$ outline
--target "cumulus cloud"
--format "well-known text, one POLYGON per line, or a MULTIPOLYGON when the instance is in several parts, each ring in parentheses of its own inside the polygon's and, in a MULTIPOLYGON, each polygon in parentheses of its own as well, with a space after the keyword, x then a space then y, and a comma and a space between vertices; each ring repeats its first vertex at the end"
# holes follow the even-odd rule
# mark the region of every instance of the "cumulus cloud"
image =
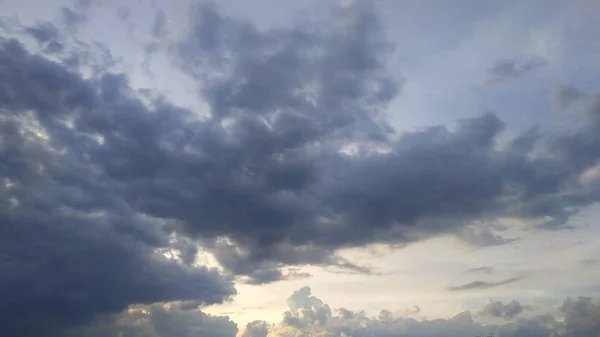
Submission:
POLYGON ((332 317, 332 311, 328 305, 324 303, 319 299, 311 295, 311 288, 307 286, 294 292, 288 300, 288 304, 289 310, 284 313, 284 323, 289 326, 293 326, 299 328, 308 328, 314 326, 322 326, 327 324, 327 321, 332 317))
POLYGON ((564 321, 547 313, 542 313, 527 319, 516 317, 526 308, 516 301, 505 304, 501 302, 489 302, 479 312, 484 314, 513 320, 497 324, 484 324, 475 320, 469 311, 459 313, 447 319, 418 320, 411 318, 394 316, 389 310, 382 310, 377 317, 370 317, 362 311, 356 312, 345 309, 328 310, 327 319, 315 320, 322 308, 329 306, 311 294, 310 288, 305 287, 294 293, 288 301, 289 308, 288 312, 298 313, 298 307, 302 306, 303 316, 308 318, 306 322, 318 322, 318 324, 297 324, 286 319, 286 315, 281 323, 273 325, 256 322, 248 325, 245 336, 268 336, 272 337, 287 336, 375 336, 379 337, 392 336, 412 337, 475 336, 492 334, 498 337, 580 337, 596 336, 600 325, 599 307, 587 297, 574 300, 568 299, 563 302, 561 309, 565 316, 564 321))

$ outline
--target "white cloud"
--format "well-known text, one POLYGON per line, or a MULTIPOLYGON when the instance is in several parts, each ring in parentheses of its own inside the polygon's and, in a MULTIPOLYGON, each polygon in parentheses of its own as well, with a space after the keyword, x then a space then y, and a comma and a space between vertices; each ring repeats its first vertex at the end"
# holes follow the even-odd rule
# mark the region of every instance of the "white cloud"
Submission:
POLYGON ((389 336, 406 337, 453 337, 487 335, 491 333, 498 337, 591 337, 600 331, 600 307, 588 298, 566 299, 561 306, 561 317, 556 318, 547 312, 538 312, 530 318, 514 318, 524 310, 518 302, 511 302, 506 305, 500 302, 490 302, 481 310, 487 314, 498 314, 511 321, 492 324, 482 324, 467 310, 454 315, 447 319, 429 319, 417 320, 410 318, 396 316, 387 310, 382 310, 378 316, 368 316, 362 311, 351 311, 343 308, 328 312, 326 319, 315 319, 320 316, 322 308, 329 306, 311 294, 310 288, 304 287, 294 293, 288 300, 289 309, 285 314, 282 323, 273 325, 257 322, 249 325, 243 336, 264 337, 266 329, 269 337, 308 336, 349 337, 385 337, 389 336), (297 324, 286 319, 288 316, 303 317, 305 324, 297 324))

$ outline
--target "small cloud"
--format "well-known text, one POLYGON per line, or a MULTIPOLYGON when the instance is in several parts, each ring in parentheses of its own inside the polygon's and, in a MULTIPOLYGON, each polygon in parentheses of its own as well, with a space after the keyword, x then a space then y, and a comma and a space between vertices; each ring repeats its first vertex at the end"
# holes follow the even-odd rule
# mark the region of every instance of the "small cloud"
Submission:
POLYGON ((489 317, 498 318, 503 318, 507 320, 514 318, 523 312, 527 308, 518 301, 512 301, 506 304, 500 301, 496 301, 490 300, 479 312, 480 315, 489 317))
POLYGON ((540 57, 534 57, 521 64, 514 60, 500 60, 492 67, 487 71, 489 78, 488 83, 498 82, 503 81, 514 79, 519 77, 526 73, 546 65, 549 62, 545 59, 540 57))
POLYGON ((452 286, 447 288, 447 290, 452 291, 460 291, 473 290, 486 289, 499 286, 517 282, 523 279, 524 277, 520 276, 518 277, 514 277, 504 280, 497 282, 475 281, 465 284, 457 286, 452 286))
POLYGON ((25 32, 35 38, 37 42, 41 44, 49 42, 57 39, 59 35, 59 31, 53 24, 49 23, 43 23, 45 24, 40 24, 33 26, 25 28, 25 32))
POLYGON ((459 239, 465 243, 474 247, 484 247, 505 245, 513 242, 519 240, 519 238, 505 238, 501 236, 496 234, 488 227, 479 227, 471 226, 463 228, 459 234, 459 239))
POLYGON ((578 89, 571 85, 563 85, 552 94, 551 101, 552 105, 555 109, 560 110, 568 109, 572 104, 580 99, 584 96, 578 89))
POLYGON ((585 265, 597 265, 600 261, 597 259, 585 258, 587 259, 582 259, 580 262, 585 265))
POLYGON ((492 267, 486 266, 482 266, 484 267, 480 267, 468 269, 463 272, 463 274, 473 274, 478 273, 493 274, 495 271, 496 270, 492 267))

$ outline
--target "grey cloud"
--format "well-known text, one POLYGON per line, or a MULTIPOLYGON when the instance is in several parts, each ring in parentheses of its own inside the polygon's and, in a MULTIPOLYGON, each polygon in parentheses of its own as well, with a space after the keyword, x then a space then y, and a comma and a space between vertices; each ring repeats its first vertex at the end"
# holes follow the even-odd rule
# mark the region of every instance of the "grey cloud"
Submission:
POLYGON ((123 6, 117 9, 117 16, 123 21, 124 21, 128 20, 131 15, 131 9, 127 7, 123 6))
POLYGON ((489 227, 475 226, 469 226, 463 228, 459 235, 460 239, 465 243, 472 246, 477 247, 483 247, 503 245, 511 243, 518 240, 518 238, 505 238, 494 233, 489 227))
POLYGON ((512 301, 506 304, 505 304, 500 301, 494 301, 492 300, 485 304, 485 306, 477 313, 484 316, 499 318, 503 318, 509 320, 514 318, 523 312, 526 308, 518 301, 512 301))
POLYGON ((589 265, 589 266, 598 264, 600 261, 597 259, 582 259, 581 262, 582 264, 589 265))
POLYGON ((70 8, 64 7, 66 8, 63 8, 61 13, 63 18, 63 20, 68 29, 72 31, 75 30, 82 24, 86 21, 86 17, 84 14, 74 10, 70 8))
POLYGON ((560 109, 564 109, 569 107, 572 103, 577 101, 581 99, 583 95, 581 92, 574 87, 570 85, 565 85, 556 90, 553 94, 551 98, 552 103, 556 108, 560 109))
POLYGON ((560 308, 565 316, 564 322, 565 326, 560 337, 575 337, 596 336, 600 335, 600 306, 589 298, 581 297, 574 300, 570 298, 566 299, 562 304, 560 308))
POLYGON ((45 23, 29 27, 26 27, 25 30, 28 34, 35 38, 39 44, 50 42, 57 39, 59 35, 59 31, 53 24, 49 23, 45 23))
POLYGON ((501 60, 496 63, 493 67, 488 70, 489 80, 491 82, 496 82, 508 80, 512 79, 517 78, 528 72, 544 66, 547 64, 547 60, 539 57, 534 57, 520 64, 514 60, 501 60))
POLYGON ((482 266, 484 267, 480 267, 468 269, 463 272, 463 274, 471 274, 478 273, 493 274, 495 271, 496 270, 492 267, 486 266, 482 266))
POLYGON ((79 328, 75 328, 65 332, 64 337, 76 337, 80 336, 91 337, 169 337, 173 336, 182 337, 208 336, 221 337, 235 337, 238 330, 236 324, 227 317, 212 316, 196 310, 183 310, 171 307, 167 304, 155 304, 153 305, 138 305, 118 314, 106 315, 97 318, 91 323, 79 328))
POLYGON ((168 33, 167 26, 167 20, 165 12, 161 8, 156 8, 154 20, 150 29, 150 33, 152 40, 145 46, 146 58, 144 62, 144 66, 148 72, 150 72, 148 64, 149 60, 148 58, 155 52, 156 52, 168 33))
MULTIPOLYGON (((164 258, 155 251, 170 248, 168 233, 161 229, 165 220, 133 211, 118 194, 118 186, 110 184, 88 159, 103 152, 86 131, 98 130, 111 125, 108 120, 101 118, 106 110, 81 116, 89 124, 76 131, 65 124, 69 114, 78 111, 93 111, 101 100, 94 83, 69 72, 61 65, 28 53, 16 40, 1 40, 0 97, 0 170, 2 178, 0 189, 0 223, 0 254, 3 258, 0 264, 0 334, 20 336, 58 335, 74 326, 86 323, 98 314, 120 311, 133 304, 183 300, 194 300, 202 304, 220 303, 235 293, 231 279, 222 276, 215 270, 181 264, 164 258)), ((142 108, 123 99, 119 103, 128 108, 142 108)), ((120 158, 112 158, 114 164, 118 168, 120 158)), ((103 83, 108 86, 111 77, 105 77, 103 83)), ((107 86, 103 97, 111 96, 107 86)), ((74 120, 76 126, 82 120, 74 120)), ((115 169, 111 173, 122 173, 115 169)))
POLYGON ((476 281, 470 282, 462 285, 456 286, 450 286, 446 290, 455 291, 478 290, 491 288, 517 282, 523 279, 525 277, 513 277, 500 281, 496 282, 476 281))
POLYGON ((269 328, 271 327, 267 322, 263 321, 254 321, 249 323, 248 323, 242 335, 242 337, 267 337, 267 336, 269 332, 269 328))
POLYGON ((167 21, 166 16, 163 10, 159 9, 156 9, 154 21, 151 30, 151 36, 155 39, 160 39, 164 37, 166 35, 167 31, 167 25, 166 27, 167 21))

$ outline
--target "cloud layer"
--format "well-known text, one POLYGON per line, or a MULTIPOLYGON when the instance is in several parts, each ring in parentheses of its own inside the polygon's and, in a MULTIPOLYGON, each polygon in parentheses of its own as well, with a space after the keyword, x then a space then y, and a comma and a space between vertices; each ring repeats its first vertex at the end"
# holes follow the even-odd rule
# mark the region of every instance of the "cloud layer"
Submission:
MULTIPOLYGON (((133 305, 147 305, 153 331, 176 329, 176 323, 162 320, 166 313, 152 304, 191 300, 201 305, 219 303, 234 295, 233 276, 257 285, 299 275, 288 267, 311 264, 367 273, 371 270, 338 256, 339 249, 374 244, 406 244, 441 235, 455 235, 476 246, 509 244, 512 240, 495 235, 488 226, 508 218, 534 223, 533 228, 551 230, 568 227, 568 220, 582 208, 600 200, 598 161, 600 157, 600 94, 570 90, 556 94, 557 106, 577 112, 585 123, 576 129, 561 131, 536 130, 501 144, 499 140, 506 125, 493 113, 458 121, 454 127, 434 126, 396 135, 385 119, 384 110, 400 92, 402 80, 391 77, 386 64, 391 50, 374 9, 361 2, 335 11, 328 21, 265 31, 225 15, 211 4, 193 7, 188 33, 172 47, 174 63, 195 80, 199 96, 207 103, 210 111, 191 111, 157 95, 133 89, 126 74, 107 71, 108 53, 99 65, 87 57, 91 47, 80 43, 75 49, 63 48, 63 35, 50 23, 21 29, 43 48, 37 53, 21 38, 0 38, 0 310, 0 334, 26 336, 59 334, 102 315, 116 314, 133 305), (223 268, 222 272, 194 264, 198 246, 212 253, 223 268), (93 67, 91 74, 82 75, 87 65, 93 67)), ((434 337, 440 328, 407 320, 394 324, 348 312, 351 318, 334 317, 328 307, 304 289, 294 295, 284 325, 302 331, 317 325, 360 336, 365 323, 381 336, 415 326, 434 337)), ((598 326, 582 328, 578 316, 594 323, 597 306, 581 300, 565 304, 565 328, 575 336, 598 326)), ((438 324, 458 333, 477 327, 466 314, 438 324)), ((528 321, 506 336, 546 336, 540 322, 528 321)), ((182 311, 168 320, 214 321, 206 315, 182 311)), ((158 40, 166 34, 164 14, 157 13, 153 36, 158 40)), ((503 66, 504 75, 513 76, 532 67, 503 66)), ((483 288, 517 280, 513 279, 494 284, 472 283, 454 289, 483 288)), ((228 322, 215 320, 226 336, 234 330, 228 322)), ((248 329, 248 337, 265 333, 261 324, 248 329)))
POLYGON ((600 307, 588 298, 566 299, 560 306, 560 317, 554 317, 546 312, 539 312, 529 318, 515 318, 524 310, 519 302, 513 301, 507 304, 495 301, 488 302, 479 313, 481 315, 505 318, 505 322, 498 324, 485 324, 477 322, 469 311, 457 314, 448 319, 417 319, 397 316, 386 310, 382 310, 378 317, 369 317, 363 311, 355 312, 342 308, 334 310, 311 294, 310 288, 305 287, 295 292, 288 300, 289 310, 285 312, 283 321, 279 324, 271 325, 258 321, 249 324, 243 336, 255 337, 312 336, 374 336, 381 337, 386 336, 419 337, 466 336, 493 335, 499 337, 581 337, 596 336, 600 330, 600 307))

